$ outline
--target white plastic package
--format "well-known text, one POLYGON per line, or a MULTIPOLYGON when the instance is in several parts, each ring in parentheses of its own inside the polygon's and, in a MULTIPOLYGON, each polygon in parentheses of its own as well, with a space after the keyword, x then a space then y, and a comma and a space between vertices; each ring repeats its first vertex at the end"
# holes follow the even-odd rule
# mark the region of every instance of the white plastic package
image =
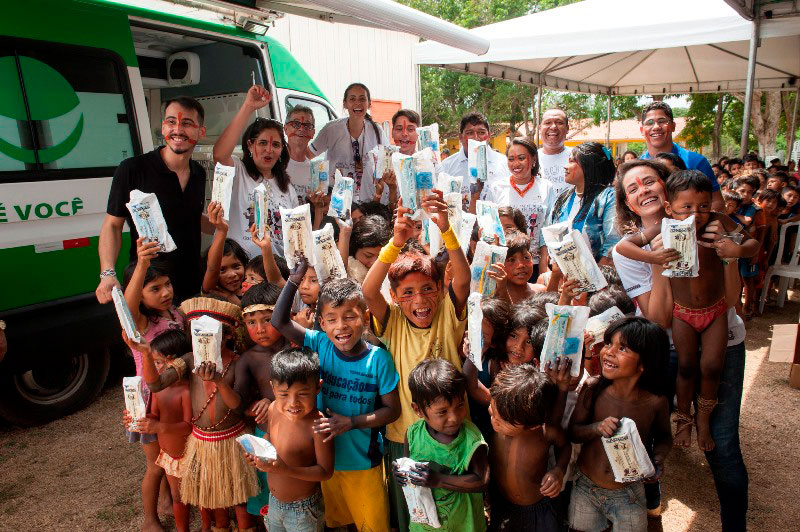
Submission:
POLYGON ((312 231, 310 204, 306 203, 295 208, 289 209, 280 208, 282 223, 284 254, 289 270, 293 269, 297 263, 299 254, 304 256, 311 267, 317 263, 314 248, 314 239, 312 231))
POLYGON ((580 368, 583 351, 583 338, 590 311, 589 307, 583 306, 562 306, 546 303, 545 308, 548 318, 548 325, 540 360, 540 367, 543 372, 548 362, 554 362, 557 357, 566 357, 573 361, 570 370, 571 376, 575 377, 580 375, 580 368))
POLYGON ((488 147, 486 141, 477 141, 472 139, 468 139, 468 166, 472 183, 483 182, 487 182, 488 172, 488 147))
POLYGON ((237 437, 235 440, 246 452, 264 460, 277 460, 277 452, 274 446, 266 439, 250 434, 244 434, 237 437))
POLYGON ((468 317, 467 328, 468 332, 469 348, 468 357, 479 371, 482 371, 483 336, 482 331, 482 327, 483 315, 481 307, 481 303, 482 297, 480 293, 471 293, 468 298, 467 303, 468 317))
POLYGON ((335 181, 328 212, 328 215, 342 220, 346 220, 350 219, 353 198, 354 184, 353 178, 346 177, 342 176, 341 172, 337 169, 335 175, 335 181))
POLYGON ((397 152, 392 155, 392 165, 396 176, 400 198, 404 207, 412 211, 412 219, 419 219, 421 216, 421 205, 418 203, 414 159, 410 156, 397 152))
POLYGON ((138 332, 129 307, 122 291, 117 285, 112 288, 112 297, 117 315, 121 325, 127 336, 131 339, 137 342, 142 342, 142 337, 138 332))
POLYGON ((477 218, 476 214, 469 213, 462 210, 461 215, 461 225, 458 233, 459 241, 466 256, 469 249, 473 231, 477 218))
POLYGON ((399 151, 399 147, 392 145, 379 145, 370 150, 369 155, 373 164, 373 177, 375 181, 382 179, 385 172, 392 169, 392 154, 399 151))
POLYGON ((219 203, 222 207, 223 211, 223 217, 226 221, 230 219, 230 211, 232 191, 235 177, 235 167, 231 166, 227 166, 217 162, 215 166, 212 185, 212 190, 211 201, 219 203))
POLYGON ((430 125, 417 128, 418 138, 418 142, 421 150, 428 148, 430 148, 434 155, 434 160, 438 165, 441 161, 439 138, 439 126, 437 122, 430 125))
POLYGON ((270 232, 268 216, 268 193, 265 184, 261 183, 254 188, 254 223, 256 227, 256 234, 259 239, 263 239, 266 233, 270 232))
POLYGON ((346 277, 347 274, 344 263, 337 247, 337 244, 334 238, 334 230, 332 225, 328 223, 321 229, 317 231, 313 231, 314 245, 316 256, 315 270, 320 284, 324 284, 331 280, 346 277))
MULTIPOLYGON (((444 200, 448 208, 448 220, 456 235, 459 236, 462 222, 461 197, 461 193, 450 193, 444 195, 444 200)), ((441 232, 436 224, 431 221, 428 225, 428 232, 430 248, 430 255, 435 256, 443 247, 441 232)))
POLYGON ((310 172, 309 195, 320 192, 327 194, 329 187, 329 162, 320 156, 310 160, 310 172))
MULTIPOLYGON (((427 525, 433 528, 440 528, 441 526, 439 521, 435 502, 430 488, 415 485, 408 481, 402 488, 409 512, 411 522, 423 524, 427 525)), ((401 473, 409 474, 419 462, 409 458, 403 457, 396 460, 397 470, 401 473)))
POLYGON ((477 222, 481 232, 481 240, 494 244, 496 235, 498 238, 499 245, 506 246, 506 240, 502 224, 500 220, 497 205, 491 202, 478 200, 476 203, 476 210, 477 222))
POLYGON ((429 195, 434 187, 434 177, 435 173, 434 158, 433 151, 429 147, 413 155, 415 178, 415 184, 417 199, 417 204, 421 209, 422 200, 429 195))
POLYGON ((585 332, 590 334, 592 338, 590 347, 595 345, 603 341, 604 334, 607 328, 614 322, 625 317, 621 310, 615 306, 612 307, 597 315, 589 318, 585 332))
POLYGON ((145 237, 147 241, 160 243, 160 252, 169 252, 178 249, 167 229, 166 223, 156 195, 152 193, 144 193, 135 188, 130 193, 129 202, 126 206, 131 214, 133 223, 140 237, 145 237))
POLYGON ((470 291, 478 293, 485 297, 489 298, 494 297, 496 289, 496 280, 490 277, 487 272, 492 264, 501 263, 505 262, 507 252, 507 248, 503 246, 495 246, 483 241, 478 241, 471 266, 471 284, 470 291))
POLYGON ((222 345, 223 326, 221 322, 209 316, 204 315, 191 321, 190 326, 194 359, 194 369, 196 369, 204 362, 213 362, 216 366, 217 372, 221 374, 224 370, 221 351, 222 345))
MULTIPOLYGON (((133 377, 123 377, 123 388, 125 403, 125 408, 132 420, 130 426, 129 430, 135 428, 139 421, 146 417, 146 403, 144 397, 144 389, 143 391, 144 382, 142 376, 135 376, 133 377)), ((130 432, 137 432, 135 429, 130 432)))
POLYGON ((442 172, 437 175, 437 181, 436 188, 442 191, 445 195, 449 193, 457 193, 461 194, 461 190, 463 182, 463 177, 459 176, 453 176, 443 172, 442 172))
POLYGON ((551 257, 555 260, 565 277, 579 282, 579 290, 583 292, 595 292, 606 287, 607 282, 595 260, 590 248, 581 233, 576 230, 572 230, 569 222, 562 222, 542 228, 542 235, 551 257))
POLYGON ((664 248, 672 248, 679 252, 681 256, 678 260, 674 261, 663 271, 663 275, 667 277, 678 278, 699 277, 699 268, 695 216, 693 215, 682 221, 666 218, 662 220, 661 233, 664 248))
POLYGON ((611 438, 601 437, 602 442, 614 474, 616 482, 624 483, 631 482, 650 477, 655 473, 655 469, 643 444, 635 422, 631 418, 622 417, 620 421, 620 426, 611 438))

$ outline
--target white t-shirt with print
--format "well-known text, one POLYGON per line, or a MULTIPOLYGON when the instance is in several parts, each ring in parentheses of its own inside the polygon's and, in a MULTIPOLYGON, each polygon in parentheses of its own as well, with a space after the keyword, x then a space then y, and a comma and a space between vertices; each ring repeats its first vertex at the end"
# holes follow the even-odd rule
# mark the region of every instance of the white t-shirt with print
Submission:
POLYGON ((351 137, 347 124, 347 116, 330 122, 324 126, 317 136, 308 146, 316 155, 326 151, 326 158, 330 163, 330 177, 332 186, 336 169, 339 169, 343 176, 356 179, 354 156, 353 141, 358 140, 360 153, 363 166, 362 181, 353 183, 356 191, 353 200, 357 202, 370 201, 374 195, 375 189, 372 174, 367 167, 368 154, 377 144, 389 145, 389 141, 380 126, 374 128, 372 122, 365 120, 364 128, 358 139, 351 137), (376 137, 376 128, 378 133, 376 137))
POLYGON ((310 187, 310 162, 307 157, 304 162, 300 162, 290 159, 287 168, 287 172, 290 177, 290 181, 296 192, 298 197, 299 204, 305 203, 310 187))
POLYGON ((533 186, 521 197, 518 192, 511 187, 510 180, 496 182, 487 189, 486 200, 501 206, 509 206, 520 210, 528 223, 528 235, 531 239, 531 252, 534 264, 539 264, 540 234, 552 207, 555 198, 552 185, 549 181, 536 177, 533 186))
POLYGON ((295 189, 290 182, 286 192, 281 191, 275 179, 265 179, 261 176, 256 181, 249 176, 241 160, 233 155, 234 166, 236 170, 232 194, 228 236, 239 243, 251 258, 261 254, 260 248, 252 242, 249 228, 254 222, 255 209, 254 204, 254 190, 259 184, 264 183, 268 194, 267 216, 268 224, 271 229, 272 249, 279 256, 283 257, 283 238, 280 208, 293 208, 300 205, 295 189))
POLYGON ((565 181, 565 165, 567 164, 571 150, 565 147, 561 153, 553 155, 545 154, 543 150, 538 151, 538 158, 540 166, 540 175, 552 183, 554 187, 554 191, 556 198, 565 189, 570 186, 565 181))
MULTIPOLYGON (((459 176, 463 177, 461 192, 464 198, 465 206, 464 210, 467 210, 470 196, 470 186, 471 182, 468 164, 468 159, 462 148, 456 153, 446 158, 441 164, 437 173, 442 172, 454 176, 459 176)), ((487 163, 488 168, 487 181, 484 187, 481 195, 481 199, 485 199, 488 193, 488 189, 493 185, 508 179, 511 175, 508 165, 507 159, 505 155, 490 148, 487 152, 487 163)))

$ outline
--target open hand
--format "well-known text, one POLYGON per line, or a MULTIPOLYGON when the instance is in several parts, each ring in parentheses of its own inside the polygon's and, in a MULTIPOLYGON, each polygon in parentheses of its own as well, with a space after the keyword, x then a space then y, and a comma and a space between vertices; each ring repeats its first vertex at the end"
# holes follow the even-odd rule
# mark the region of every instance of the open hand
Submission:
POLYGON ((678 251, 672 248, 663 248, 656 250, 651 250, 650 255, 650 264, 666 265, 680 259, 681 255, 678 251))
POLYGON ((329 407, 326 411, 329 417, 318 419, 314 421, 314 432, 320 434, 329 434, 323 441, 326 442, 330 441, 335 437, 348 431, 353 428, 352 418, 348 416, 342 416, 332 411, 329 407))
POLYGON ((249 408, 249 414, 253 416, 256 424, 261 424, 267 421, 268 417, 268 409, 271 402, 268 398, 263 398, 253 402, 249 408))

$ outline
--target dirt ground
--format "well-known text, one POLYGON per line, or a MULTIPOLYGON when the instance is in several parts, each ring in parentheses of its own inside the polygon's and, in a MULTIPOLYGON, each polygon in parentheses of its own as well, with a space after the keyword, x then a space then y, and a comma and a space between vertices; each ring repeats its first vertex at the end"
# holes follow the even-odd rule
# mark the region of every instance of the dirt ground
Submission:
MULTIPOLYGON (((96 402, 83 411, 41 427, 28 429, 0 426, 0 529, 21 531, 48 530, 138 531, 141 521, 139 486, 144 470, 144 458, 140 450, 125 441, 120 423, 123 402, 120 390, 121 375, 115 375, 96 402)), ((746 369, 740 433, 750 481, 749 529, 763 531, 796 530, 800 517, 800 507, 797 503, 797 465, 800 461, 800 426, 797 422, 797 413, 800 409, 800 391, 787 386, 788 364, 768 363, 767 358, 773 323, 797 323, 800 310, 800 293, 796 292, 783 309, 771 308, 748 324, 746 369)), ((719 530, 719 507, 708 465, 700 451, 693 447, 689 450, 673 449, 667 461, 663 486, 664 509, 661 521, 651 522, 651 530, 712 532, 719 530)))

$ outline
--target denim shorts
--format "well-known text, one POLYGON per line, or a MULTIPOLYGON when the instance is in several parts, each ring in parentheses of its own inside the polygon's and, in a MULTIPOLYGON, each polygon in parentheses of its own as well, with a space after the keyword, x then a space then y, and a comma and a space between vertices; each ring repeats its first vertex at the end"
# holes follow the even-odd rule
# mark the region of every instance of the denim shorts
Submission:
POLYGON ((299 501, 287 502, 278 501, 270 492, 268 515, 264 517, 265 525, 270 532, 323 532, 325 523, 325 511, 323 497, 321 491, 317 491, 316 493, 305 499, 299 501))
POLYGON ((590 532, 605 530, 611 523, 613 532, 645 532, 647 528, 647 516, 645 492, 643 482, 639 481, 626 485, 622 488, 614 490, 602 488, 595 484, 578 469, 573 486, 568 514, 570 528, 577 531, 590 532))

